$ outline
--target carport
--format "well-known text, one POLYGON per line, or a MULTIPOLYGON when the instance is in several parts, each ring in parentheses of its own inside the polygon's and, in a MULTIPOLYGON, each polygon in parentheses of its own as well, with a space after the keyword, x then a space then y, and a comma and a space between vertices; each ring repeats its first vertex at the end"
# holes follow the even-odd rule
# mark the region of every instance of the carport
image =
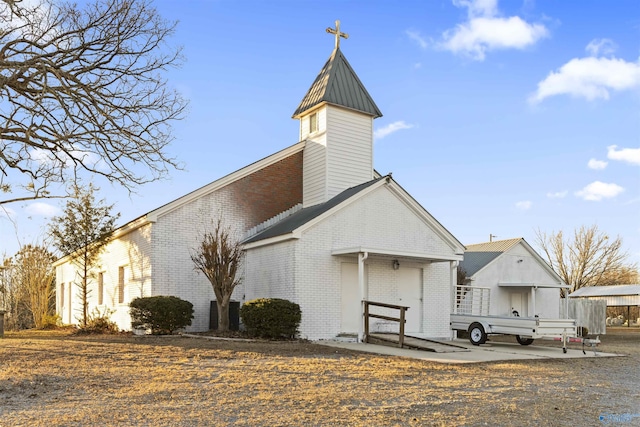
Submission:
POLYGON ((581 288, 570 294, 568 298, 596 300, 605 300, 607 307, 627 307, 627 316, 628 326, 631 327, 630 310, 631 307, 640 307, 640 284, 633 284, 629 285, 597 286, 581 288))

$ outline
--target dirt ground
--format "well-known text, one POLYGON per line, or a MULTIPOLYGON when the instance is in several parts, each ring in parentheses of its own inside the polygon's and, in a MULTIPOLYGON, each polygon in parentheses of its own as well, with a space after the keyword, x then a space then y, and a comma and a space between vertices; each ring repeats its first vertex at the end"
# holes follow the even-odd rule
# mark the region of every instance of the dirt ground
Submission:
POLYGON ((213 341, 181 337, 71 336, 66 333, 43 332, 7 333, 0 341, 0 427, 19 426, 95 426, 124 425, 175 426, 229 425, 246 426, 348 426, 557 426, 640 425, 640 332, 613 331, 602 338, 600 351, 627 354, 616 358, 563 359, 559 349, 559 359, 458 365, 452 365, 401 358, 356 353, 304 342, 243 342, 213 341))

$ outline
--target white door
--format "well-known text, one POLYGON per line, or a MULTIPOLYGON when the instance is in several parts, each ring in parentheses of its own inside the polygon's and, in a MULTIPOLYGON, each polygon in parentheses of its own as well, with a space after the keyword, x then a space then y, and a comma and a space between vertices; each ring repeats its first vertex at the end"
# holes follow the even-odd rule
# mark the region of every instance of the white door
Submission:
MULTIPOLYGON (((358 264, 352 263, 341 263, 341 332, 346 333, 358 333, 363 319, 363 313, 360 293, 359 289, 358 272, 358 264)), ((365 290, 367 281, 367 269, 365 264, 365 290)))
POLYGON ((400 268, 399 273, 398 291, 399 299, 399 305, 410 307, 406 314, 405 333, 418 333, 422 331, 422 309, 423 305, 422 278, 422 269, 418 268, 400 268))
POLYGON ((520 317, 528 317, 528 312, 527 293, 511 293, 511 315, 515 315, 516 311, 520 317))

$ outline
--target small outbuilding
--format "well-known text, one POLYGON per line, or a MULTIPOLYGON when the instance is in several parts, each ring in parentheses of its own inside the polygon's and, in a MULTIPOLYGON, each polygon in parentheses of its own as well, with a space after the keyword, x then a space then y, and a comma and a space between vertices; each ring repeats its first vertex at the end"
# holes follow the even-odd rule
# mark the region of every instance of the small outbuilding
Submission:
POLYGON ((640 325, 640 315, 634 316, 638 318, 633 319, 631 315, 631 309, 636 306, 640 311, 640 284, 631 284, 627 285, 599 286, 583 287, 568 295, 570 299, 579 300, 602 301, 606 301, 607 308, 612 307, 627 307, 626 323, 621 319, 608 319, 607 326, 618 326, 624 323, 628 326, 636 325, 640 325))
POLYGON ((560 290, 569 287, 562 280, 531 246, 522 238, 504 240, 468 245, 467 244, 463 261, 459 264, 466 276, 465 284, 474 287, 483 287, 490 289, 489 315, 550 318, 560 318, 560 290))

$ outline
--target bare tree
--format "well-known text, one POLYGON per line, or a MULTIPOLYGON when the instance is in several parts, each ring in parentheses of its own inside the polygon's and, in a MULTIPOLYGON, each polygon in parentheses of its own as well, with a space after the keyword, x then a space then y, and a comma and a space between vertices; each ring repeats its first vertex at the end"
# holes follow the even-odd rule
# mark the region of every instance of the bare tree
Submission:
POLYGON ((546 256, 547 260, 553 269, 558 273, 565 283, 571 286, 570 292, 589 286, 597 286, 613 284, 608 278, 614 278, 625 270, 637 271, 637 265, 626 263, 627 255, 622 248, 622 240, 619 236, 611 240, 608 235, 598 229, 597 224, 590 227, 582 226, 574 231, 573 238, 566 238, 562 231, 550 234, 537 230, 536 235, 538 244, 546 256))
POLYGON ((16 277, 16 267, 13 258, 4 258, 0 270, 0 281, 1 279, 0 291, 2 294, 2 300, 0 303, 0 309, 6 310, 5 319, 5 327, 10 330, 17 330, 30 328, 34 326, 32 314, 27 305, 28 296, 25 289, 20 284, 16 277))
POLYGON ((636 265, 626 265, 628 266, 623 266, 617 269, 608 270, 603 276, 600 281, 600 285, 607 286, 612 285, 635 284, 640 283, 640 273, 636 265))
POLYGON ((216 298, 218 311, 218 331, 229 331, 229 305, 231 297, 236 286, 241 283, 241 277, 236 275, 244 257, 244 252, 238 240, 234 239, 230 230, 222 225, 222 220, 218 219, 214 224, 213 231, 205 232, 198 247, 191 252, 191 258, 195 265, 195 269, 201 271, 211 283, 216 298))
POLYGON ((147 0, 94 0, 81 6, 71 2, 52 0, 23 3, 18 0, 0 0, 0 95, 2 102, 0 113, 0 191, 9 194, 0 204, 43 198, 63 197, 62 184, 77 184, 82 174, 99 175, 132 191, 137 186, 166 176, 170 168, 179 167, 176 161, 164 152, 172 140, 171 124, 184 116, 186 103, 176 91, 170 89, 163 75, 169 68, 181 64, 181 49, 166 45, 177 23, 163 20, 147 0))
POLYGON ((105 205, 104 199, 96 202, 95 193, 98 189, 91 185, 86 189, 76 187, 74 197, 66 202, 66 206, 62 215, 52 218, 49 230, 55 246, 63 256, 69 256, 72 262, 78 269, 79 280, 77 284, 79 289, 78 296, 82 303, 82 326, 86 328, 89 311, 90 280, 94 277, 94 269, 105 246, 110 240, 114 229, 115 221, 119 218, 119 214, 111 215, 112 205, 105 205))
POLYGON ((53 265, 55 258, 52 253, 43 246, 37 245, 25 245, 16 255, 13 262, 13 284, 23 291, 17 293, 24 296, 23 300, 17 303, 23 303, 28 309, 33 317, 33 322, 36 328, 40 328, 44 326, 44 322, 46 317, 51 314, 51 302, 54 294, 55 272, 53 265))

